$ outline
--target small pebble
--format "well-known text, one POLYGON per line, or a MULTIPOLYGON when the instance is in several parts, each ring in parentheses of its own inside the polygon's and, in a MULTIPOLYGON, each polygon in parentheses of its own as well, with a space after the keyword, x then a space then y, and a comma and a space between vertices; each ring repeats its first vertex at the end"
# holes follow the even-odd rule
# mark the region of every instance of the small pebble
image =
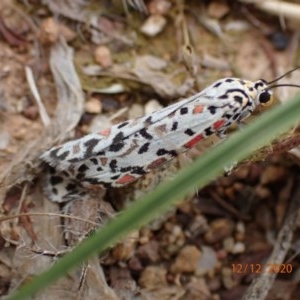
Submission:
POLYGON ((287 173, 285 168, 281 166, 270 165, 266 167, 266 168, 263 172, 260 179, 260 183, 263 185, 264 185, 276 182, 282 180, 286 178, 287 173))
POLYGON ((70 29, 70 28, 63 24, 58 22, 52 18, 48 18, 44 20, 43 20, 40 26, 41 29, 39 37, 41 42, 45 44, 54 44, 58 39, 61 34, 66 40, 66 41, 70 41, 74 39, 76 37, 76 33, 70 29))
POLYGON ((148 10, 151 15, 164 15, 169 12, 170 9, 172 5, 170 1, 164 0, 154 0, 150 2, 148 6, 148 10))
POLYGON ((145 22, 142 26, 141 28, 141 32, 150 37, 153 37, 162 32, 164 28, 166 25, 167 21, 163 16, 159 15, 151 15, 145 22))
POLYGON ((42 43, 49 44, 47 43, 51 44, 55 43, 58 39, 60 28, 59 29, 59 24, 52 18, 48 18, 44 20, 43 20, 40 26, 41 30, 40 35, 40 39, 42 43))
POLYGON ((163 108, 163 107, 157 100, 153 99, 149 101, 145 104, 145 114, 149 114, 155 111, 163 108))
POLYGON ((128 265, 129 269, 137 272, 141 272, 144 268, 144 267, 139 259, 135 256, 134 256, 128 261, 128 265))
POLYGON ((39 115, 39 111, 38 107, 34 105, 31 105, 27 107, 22 113, 25 117, 31 120, 35 120, 37 119, 39 115))
POLYGON ((200 251, 197 247, 192 245, 188 245, 183 248, 180 252, 176 258, 174 263, 173 264, 170 269, 172 273, 191 273, 196 271, 197 269, 199 260, 201 256, 201 252, 200 251))
POLYGON ((144 110, 142 105, 140 104, 138 104, 134 103, 130 108, 128 112, 128 119, 134 119, 140 116, 144 115, 144 110))
POLYGON ((239 221, 238 223, 237 221, 236 227, 236 231, 239 233, 244 234, 246 229, 245 230, 245 226, 244 222, 239 221))
POLYGON ((243 167, 239 168, 235 171, 234 175, 237 179, 244 180, 242 179, 247 179, 248 175, 249 176, 250 169, 247 165, 247 167, 243 167))
POLYGON ((218 260, 216 253, 213 248, 206 246, 204 246, 200 249, 202 250, 200 258, 197 263, 197 268, 195 274, 200 277, 206 275, 206 274, 213 275, 214 272, 219 263, 218 260))
POLYGON ((85 133, 96 132, 98 131, 112 126, 112 124, 108 116, 101 114, 102 115, 97 115, 93 118, 89 127, 89 132, 87 132, 85 133))
POLYGON ((188 229, 191 234, 191 236, 195 236, 203 234, 209 229, 209 224, 208 226, 207 219, 202 215, 197 215, 190 224, 188 229))
POLYGON ((140 286, 143 288, 152 289, 156 289, 162 286, 163 286, 167 285, 166 278, 167 271, 165 268, 158 266, 149 266, 144 269, 144 270, 141 275, 139 281, 140 286))
POLYGON ((208 230, 204 236, 205 241, 210 244, 218 242, 231 235, 234 229, 234 224, 231 220, 225 218, 219 219, 212 221, 208 230))
POLYGON ((102 112, 102 103, 96 98, 92 98, 88 100, 87 101, 85 104, 85 111, 88 113, 94 114, 98 114, 102 112))
POLYGON ((230 237, 225 238, 223 241, 223 246, 226 251, 230 253, 232 253, 232 251, 234 247, 235 242, 233 237, 230 236, 230 237))
POLYGON ((241 242, 236 242, 238 243, 235 243, 232 250, 231 251, 232 254, 239 254, 244 253, 246 249, 245 244, 241 242))
POLYGON ((159 244, 157 241, 153 240, 148 243, 139 247, 137 251, 137 254, 140 259, 144 261, 145 260, 152 262, 156 262, 159 261, 160 257, 159 252, 159 244))
POLYGON ((97 63, 104 68, 107 68, 113 65, 110 49, 108 47, 101 45, 102 46, 98 46, 94 51, 94 58, 97 63))
POLYGON ((230 9, 231 8, 227 5, 226 1, 213 1, 209 3, 207 14, 208 12, 209 17, 217 19, 221 19, 222 18, 227 14, 229 13, 230 9))

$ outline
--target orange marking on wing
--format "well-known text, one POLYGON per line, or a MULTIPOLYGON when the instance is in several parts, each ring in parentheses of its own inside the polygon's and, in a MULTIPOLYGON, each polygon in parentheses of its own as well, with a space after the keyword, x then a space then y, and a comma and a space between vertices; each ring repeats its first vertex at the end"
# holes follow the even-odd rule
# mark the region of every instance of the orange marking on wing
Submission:
POLYGON ((218 120, 220 121, 216 121, 213 125, 213 128, 216 130, 220 128, 224 125, 225 121, 226 120, 218 120))
POLYGON ((116 182, 116 184, 128 184, 136 180, 137 178, 131 175, 127 174, 119 178, 116 182))
POLYGON ((106 137, 110 135, 111 129, 109 128, 105 128, 107 129, 104 129, 98 132, 98 134, 106 137))
POLYGON ((147 169, 151 169, 149 170, 157 168, 167 161, 167 159, 165 158, 160 158, 156 160, 151 163, 147 166, 147 169))
POLYGON ((204 106, 202 105, 198 105, 194 107, 196 108, 193 109, 193 114, 195 114, 202 113, 204 109, 204 106))
POLYGON ((191 148, 197 143, 204 138, 202 134, 199 134, 184 145, 185 148, 191 148))

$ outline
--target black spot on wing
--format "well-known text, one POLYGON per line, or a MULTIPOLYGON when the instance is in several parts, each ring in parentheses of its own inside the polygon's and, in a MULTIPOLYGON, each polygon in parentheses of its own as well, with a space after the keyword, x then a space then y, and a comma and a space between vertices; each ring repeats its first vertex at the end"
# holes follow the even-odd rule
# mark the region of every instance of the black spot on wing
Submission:
POLYGON ((215 114, 217 109, 217 107, 212 105, 213 106, 208 106, 207 110, 212 114, 215 114))
POLYGON ((63 182, 63 178, 60 176, 51 176, 50 179, 50 183, 53 185, 55 185, 59 184, 63 182))
POLYGON ((128 125, 129 122, 127 121, 125 122, 124 122, 118 125, 117 127, 118 129, 122 128, 127 125, 128 125))
POLYGON ((210 127, 204 130, 206 136, 210 136, 210 135, 214 134, 214 130, 210 127))
POLYGON ((224 94, 218 97, 220 99, 225 100, 229 98, 227 94, 228 93, 224 94))
POLYGON ((130 166, 126 167, 120 168, 120 172, 123 173, 129 173, 134 174, 143 175, 147 173, 144 169, 143 167, 137 166, 130 166))
POLYGON ((182 107, 180 110, 180 114, 183 115, 187 114, 188 112, 188 108, 186 107, 182 107))
POLYGON ((113 159, 109 164, 110 169, 113 173, 116 172, 117 166, 117 160, 115 159, 113 159))
POLYGON ((119 132, 114 138, 112 141, 112 143, 110 147, 109 146, 109 151, 113 152, 117 152, 123 148, 125 144, 124 143, 124 136, 123 132, 119 132))
POLYGON ((220 81, 218 82, 212 86, 214 87, 212 88, 216 88, 220 86, 220 85, 224 82, 220 81))
POLYGON ((52 174, 56 174, 56 172, 57 172, 55 168, 50 166, 49 169, 49 173, 52 174))
POLYGON ((66 190, 68 191, 72 191, 76 189, 77 185, 73 183, 69 183, 68 185, 67 183, 66 190))
POLYGON ((134 166, 132 169, 131 173, 133 174, 142 175, 146 174, 147 173, 144 169, 143 167, 138 166, 134 166))
POLYGON ((98 160, 95 158, 91 158, 90 160, 94 165, 98 165, 98 160))
POLYGON ((172 126, 171 131, 176 131, 178 127, 178 122, 176 121, 174 122, 173 122, 172 126))
POLYGON ((152 118, 150 115, 144 122, 146 125, 147 127, 148 124, 152 124, 152 118))
POLYGON ((79 173, 76 175, 76 179, 80 181, 81 180, 85 177, 85 174, 83 173, 79 173))
POLYGON ((83 164, 78 168, 79 173, 80 172, 84 172, 90 168, 86 165, 84 164, 83 164))
POLYGON ((124 135, 123 132, 120 132, 113 138, 112 143, 119 143, 124 139, 124 135))
POLYGON ((232 78, 228 78, 224 80, 226 81, 224 82, 230 83, 236 80, 232 78))
POLYGON ((131 166, 127 166, 129 167, 124 167, 120 168, 120 172, 123 173, 129 172, 134 168, 131 166))
POLYGON ((156 152, 157 156, 170 155, 173 157, 175 157, 179 154, 174 150, 167 150, 163 148, 160 149, 156 152))
POLYGON ((188 128, 190 129, 186 129, 184 133, 189 136, 193 136, 195 133, 192 129, 188 128))
POLYGON ((85 142, 84 145, 86 148, 85 155, 83 156, 88 157, 89 157, 93 155, 94 153, 93 154, 94 147, 98 144, 100 140, 95 138, 91 139, 85 142))
POLYGON ((99 172, 103 171, 103 168, 101 167, 97 167, 96 171, 97 170, 99 172))
POLYGON ((69 155, 70 151, 66 151, 59 155, 57 154, 60 149, 61 151, 61 148, 57 148, 57 149, 50 151, 50 157, 61 160, 63 160, 69 155))
POLYGON ((102 151, 102 150, 98 152, 97 151, 96 156, 105 156, 105 151, 102 151))
POLYGON ((144 144, 143 144, 138 151, 138 154, 141 154, 147 152, 149 149, 150 143, 149 142, 144 144))
POLYGON ((113 180, 117 180, 120 176, 122 174, 119 174, 109 177, 113 180))
POLYGON ((151 140, 153 138, 152 135, 151 135, 148 133, 146 128, 144 128, 139 131, 140 135, 146 139, 151 140))

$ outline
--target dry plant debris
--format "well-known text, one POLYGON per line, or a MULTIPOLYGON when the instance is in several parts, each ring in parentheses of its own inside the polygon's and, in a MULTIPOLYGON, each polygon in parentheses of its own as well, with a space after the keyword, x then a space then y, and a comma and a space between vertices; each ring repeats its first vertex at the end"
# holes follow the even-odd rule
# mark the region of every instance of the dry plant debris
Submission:
MULTIPOLYGON (((126 188, 93 194, 88 202, 77 200, 62 208, 50 202, 42 192, 44 170, 39 158, 41 153, 56 144, 160 108, 192 94, 218 78, 232 75, 252 80, 263 78, 270 80, 297 65, 299 35, 297 29, 299 5, 296 1, 227 1, 210 0, 205 2, 166 0, 130 1, 5 1, 0 2, 0 162, 0 199, 2 215, 7 217, 20 214, 20 218, 0 222, 0 295, 4 296, 55 262, 55 257, 63 254, 133 201, 175 173, 186 164, 216 143, 214 137, 171 164, 126 188)), ((85 265, 40 294, 35 298, 90 299, 132 299, 138 296, 142 299, 275 299, 295 299, 299 293, 298 227, 299 223, 299 149, 295 148, 300 144, 299 130, 295 128, 268 145, 236 168, 231 175, 220 178, 196 193, 144 228, 133 233, 101 257, 93 257, 85 265), (267 265, 287 270, 270 275, 263 274, 262 268, 267 265)), ((278 101, 287 101, 294 89, 278 89, 278 101)), ((300 74, 297 70, 284 82, 297 83, 300 74)))

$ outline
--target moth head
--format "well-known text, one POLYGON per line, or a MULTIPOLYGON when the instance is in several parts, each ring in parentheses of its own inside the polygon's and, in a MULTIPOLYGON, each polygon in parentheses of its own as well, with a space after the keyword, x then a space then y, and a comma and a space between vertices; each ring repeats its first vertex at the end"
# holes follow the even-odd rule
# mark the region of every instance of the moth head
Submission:
POLYGON ((265 106, 269 106, 273 101, 272 93, 271 89, 279 87, 285 87, 287 86, 300 88, 300 85, 292 84, 286 83, 288 84, 276 84, 279 80, 285 77, 290 74, 296 70, 300 69, 300 67, 296 67, 275 79, 269 82, 265 81, 266 80, 261 79, 255 82, 255 87, 257 87, 258 94, 257 97, 257 104, 260 105, 265 106))
POLYGON ((261 79, 254 83, 254 88, 257 92, 255 100, 256 104, 264 107, 270 106, 273 102, 273 94, 268 84, 265 80, 261 79))

